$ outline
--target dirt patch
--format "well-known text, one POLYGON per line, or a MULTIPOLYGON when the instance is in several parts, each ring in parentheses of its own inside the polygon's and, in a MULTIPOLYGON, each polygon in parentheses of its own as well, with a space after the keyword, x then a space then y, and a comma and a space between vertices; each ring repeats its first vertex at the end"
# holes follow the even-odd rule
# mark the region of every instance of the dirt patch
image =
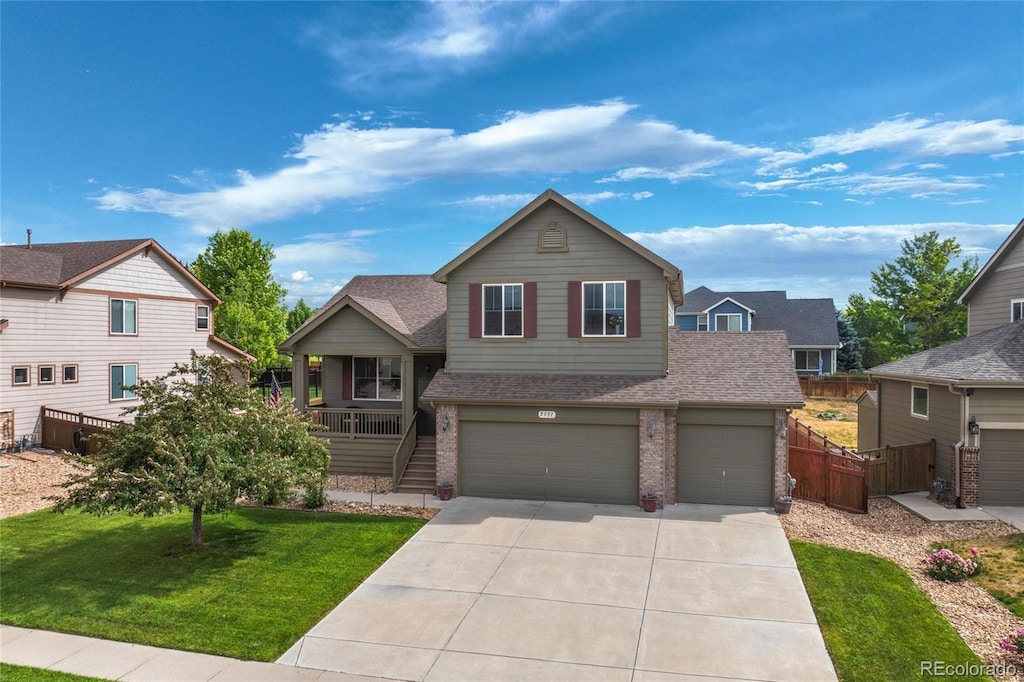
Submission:
POLYGON ((818 432, 824 435, 837 444, 853 449, 857 447, 858 414, 856 401, 851 399, 804 397, 805 404, 803 408, 793 410, 793 415, 801 422, 818 432))
MULTIPOLYGON (((929 553, 932 543, 947 543, 982 538, 993 538, 1013 534, 1016 529, 1000 521, 929 523, 887 499, 871 499, 868 514, 850 514, 820 504, 802 500, 795 502, 790 513, 779 517, 787 537, 879 556, 890 560, 908 571, 914 581, 930 598, 972 650, 987 664, 1011 664, 1011 659, 998 646, 998 641, 1017 627, 1024 627, 1024 620, 1017 618, 1001 603, 973 582, 951 583, 934 580, 923 572, 919 561, 929 553)), ((1024 670, 1018 666, 1016 676, 1003 679, 1024 682, 1024 670)))
POLYGON ((0 518, 23 514, 52 506, 53 502, 44 498, 61 494, 64 490, 59 486, 79 470, 57 454, 49 454, 36 451, 0 454, 0 518))

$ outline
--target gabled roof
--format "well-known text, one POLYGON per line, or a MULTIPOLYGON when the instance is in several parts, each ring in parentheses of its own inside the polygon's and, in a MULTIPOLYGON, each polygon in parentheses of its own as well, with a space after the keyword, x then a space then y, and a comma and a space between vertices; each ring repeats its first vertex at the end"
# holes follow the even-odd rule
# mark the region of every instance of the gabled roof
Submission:
POLYGON ((559 194, 553 190, 548 189, 435 273, 432 277, 439 282, 446 282, 449 274, 549 201, 555 203, 661 269, 669 285, 675 303, 683 303, 682 274, 680 269, 559 194))
POLYGON ((687 293, 685 303, 675 309, 677 315, 696 315, 705 313, 726 299, 730 299, 748 309, 757 312, 752 324, 755 331, 777 330, 786 332, 791 347, 840 347, 834 302, 832 298, 808 299, 788 299, 785 291, 739 291, 717 292, 702 286, 687 293))
POLYGON ((708 314, 713 310, 726 302, 730 302, 742 308, 751 314, 756 314, 755 310, 734 299, 730 296, 726 296, 717 302, 707 307, 705 310, 701 311, 702 314, 708 314))
POLYGON ((158 253, 209 300, 220 303, 220 299, 186 268, 154 240, 150 239, 140 239, 58 243, 25 245, 0 245, 0 284, 7 286, 61 290, 66 289, 91 276, 143 250, 153 250, 158 253))
POLYGON ((877 407, 878 403, 878 390, 866 390, 856 399, 856 403, 860 404, 861 402, 866 400, 867 402, 876 407, 877 407))
POLYGON ((669 335, 669 374, 654 377, 611 375, 552 375, 437 372, 422 396, 426 399, 440 401, 473 402, 588 403, 612 405, 638 405, 674 408, 680 405, 698 405, 796 407, 804 403, 784 333, 775 331, 762 332, 723 332, 714 334, 687 332, 669 335))
POLYGON ((1012 231, 1007 238, 994 253, 963 292, 958 299, 958 303, 966 303, 970 298, 974 291, 998 265, 1002 258, 1011 251, 1014 246, 1024 239, 1024 219, 1022 219, 1012 231))
POLYGON ((354 307, 409 347, 428 349, 444 349, 446 340, 446 286, 435 281, 430 275, 387 275, 371 276, 361 275, 353 278, 284 342, 279 348, 286 351, 345 307, 354 307))
POLYGON ((869 376, 912 380, 917 379, 967 385, 1024 385, 1024 321, 1018 321, 935 348, 929 349, 873 368, 868 371, 869 376))

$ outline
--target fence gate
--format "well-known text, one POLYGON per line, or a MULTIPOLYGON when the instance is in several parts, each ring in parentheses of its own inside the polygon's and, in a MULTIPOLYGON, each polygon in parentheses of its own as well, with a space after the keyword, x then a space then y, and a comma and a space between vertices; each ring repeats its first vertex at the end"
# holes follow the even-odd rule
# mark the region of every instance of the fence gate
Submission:
POLYGON ((796 481, 793 497, 821 502, 831 507, 866 514, 868 497, 867 476, 867 462, 861 457, 837 444, 790 416, 788 432, 789 452, 789 471, 796 481))

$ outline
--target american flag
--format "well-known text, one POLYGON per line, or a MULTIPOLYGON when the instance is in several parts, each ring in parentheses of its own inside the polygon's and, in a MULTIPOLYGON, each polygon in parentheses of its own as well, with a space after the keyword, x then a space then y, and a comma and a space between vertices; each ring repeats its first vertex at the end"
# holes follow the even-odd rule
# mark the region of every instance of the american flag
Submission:
POLYGON ((283 392, 281 386, 278 381, 275 373, 271 370, 271 388, 269 400, 271 406, 277 406, 283 398, 283 392))

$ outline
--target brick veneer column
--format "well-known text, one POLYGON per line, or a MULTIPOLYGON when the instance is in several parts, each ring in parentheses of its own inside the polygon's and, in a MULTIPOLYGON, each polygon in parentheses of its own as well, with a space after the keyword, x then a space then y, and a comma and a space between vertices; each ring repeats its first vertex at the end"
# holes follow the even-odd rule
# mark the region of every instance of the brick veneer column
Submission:
POLYGON ((677 442, 678 428, 676 422, 677 411, 673 410, 664 410, 665 430, 665 446, 664 457, 665 467, 664 472, 665 492, 664 503, 673 504, 678 501, 677 481, 678 453, 677 442))
POLYGON ((650 493, 656 494, 659 499, 659 504, 663 504, 665 499, 665 461, 666 431, 665 410, 640 409, 639 414, 638 434, 639 438, 639 495, 650 493))
POLYGON ((775 432, 774 449, 773 500, 779 496, 789 494, 788 483, 788 415, 785 409, 775 409, 774 414, 774 428, 775 432))
POLYGON ((437 404, 435 408, 436 424, 436 459, 435 468, 436 480, 438 484, 449 483, 453 484, 455 496, 459 494, 458 470, 459 418, 458 404, 437 404))
POLYGON ((960 487, 961 502, 963 506, 977 506, 979 499, 979 473, 981 452, 979 447, 973 446, 963 446, 961 453, 961 472, 960 487))

